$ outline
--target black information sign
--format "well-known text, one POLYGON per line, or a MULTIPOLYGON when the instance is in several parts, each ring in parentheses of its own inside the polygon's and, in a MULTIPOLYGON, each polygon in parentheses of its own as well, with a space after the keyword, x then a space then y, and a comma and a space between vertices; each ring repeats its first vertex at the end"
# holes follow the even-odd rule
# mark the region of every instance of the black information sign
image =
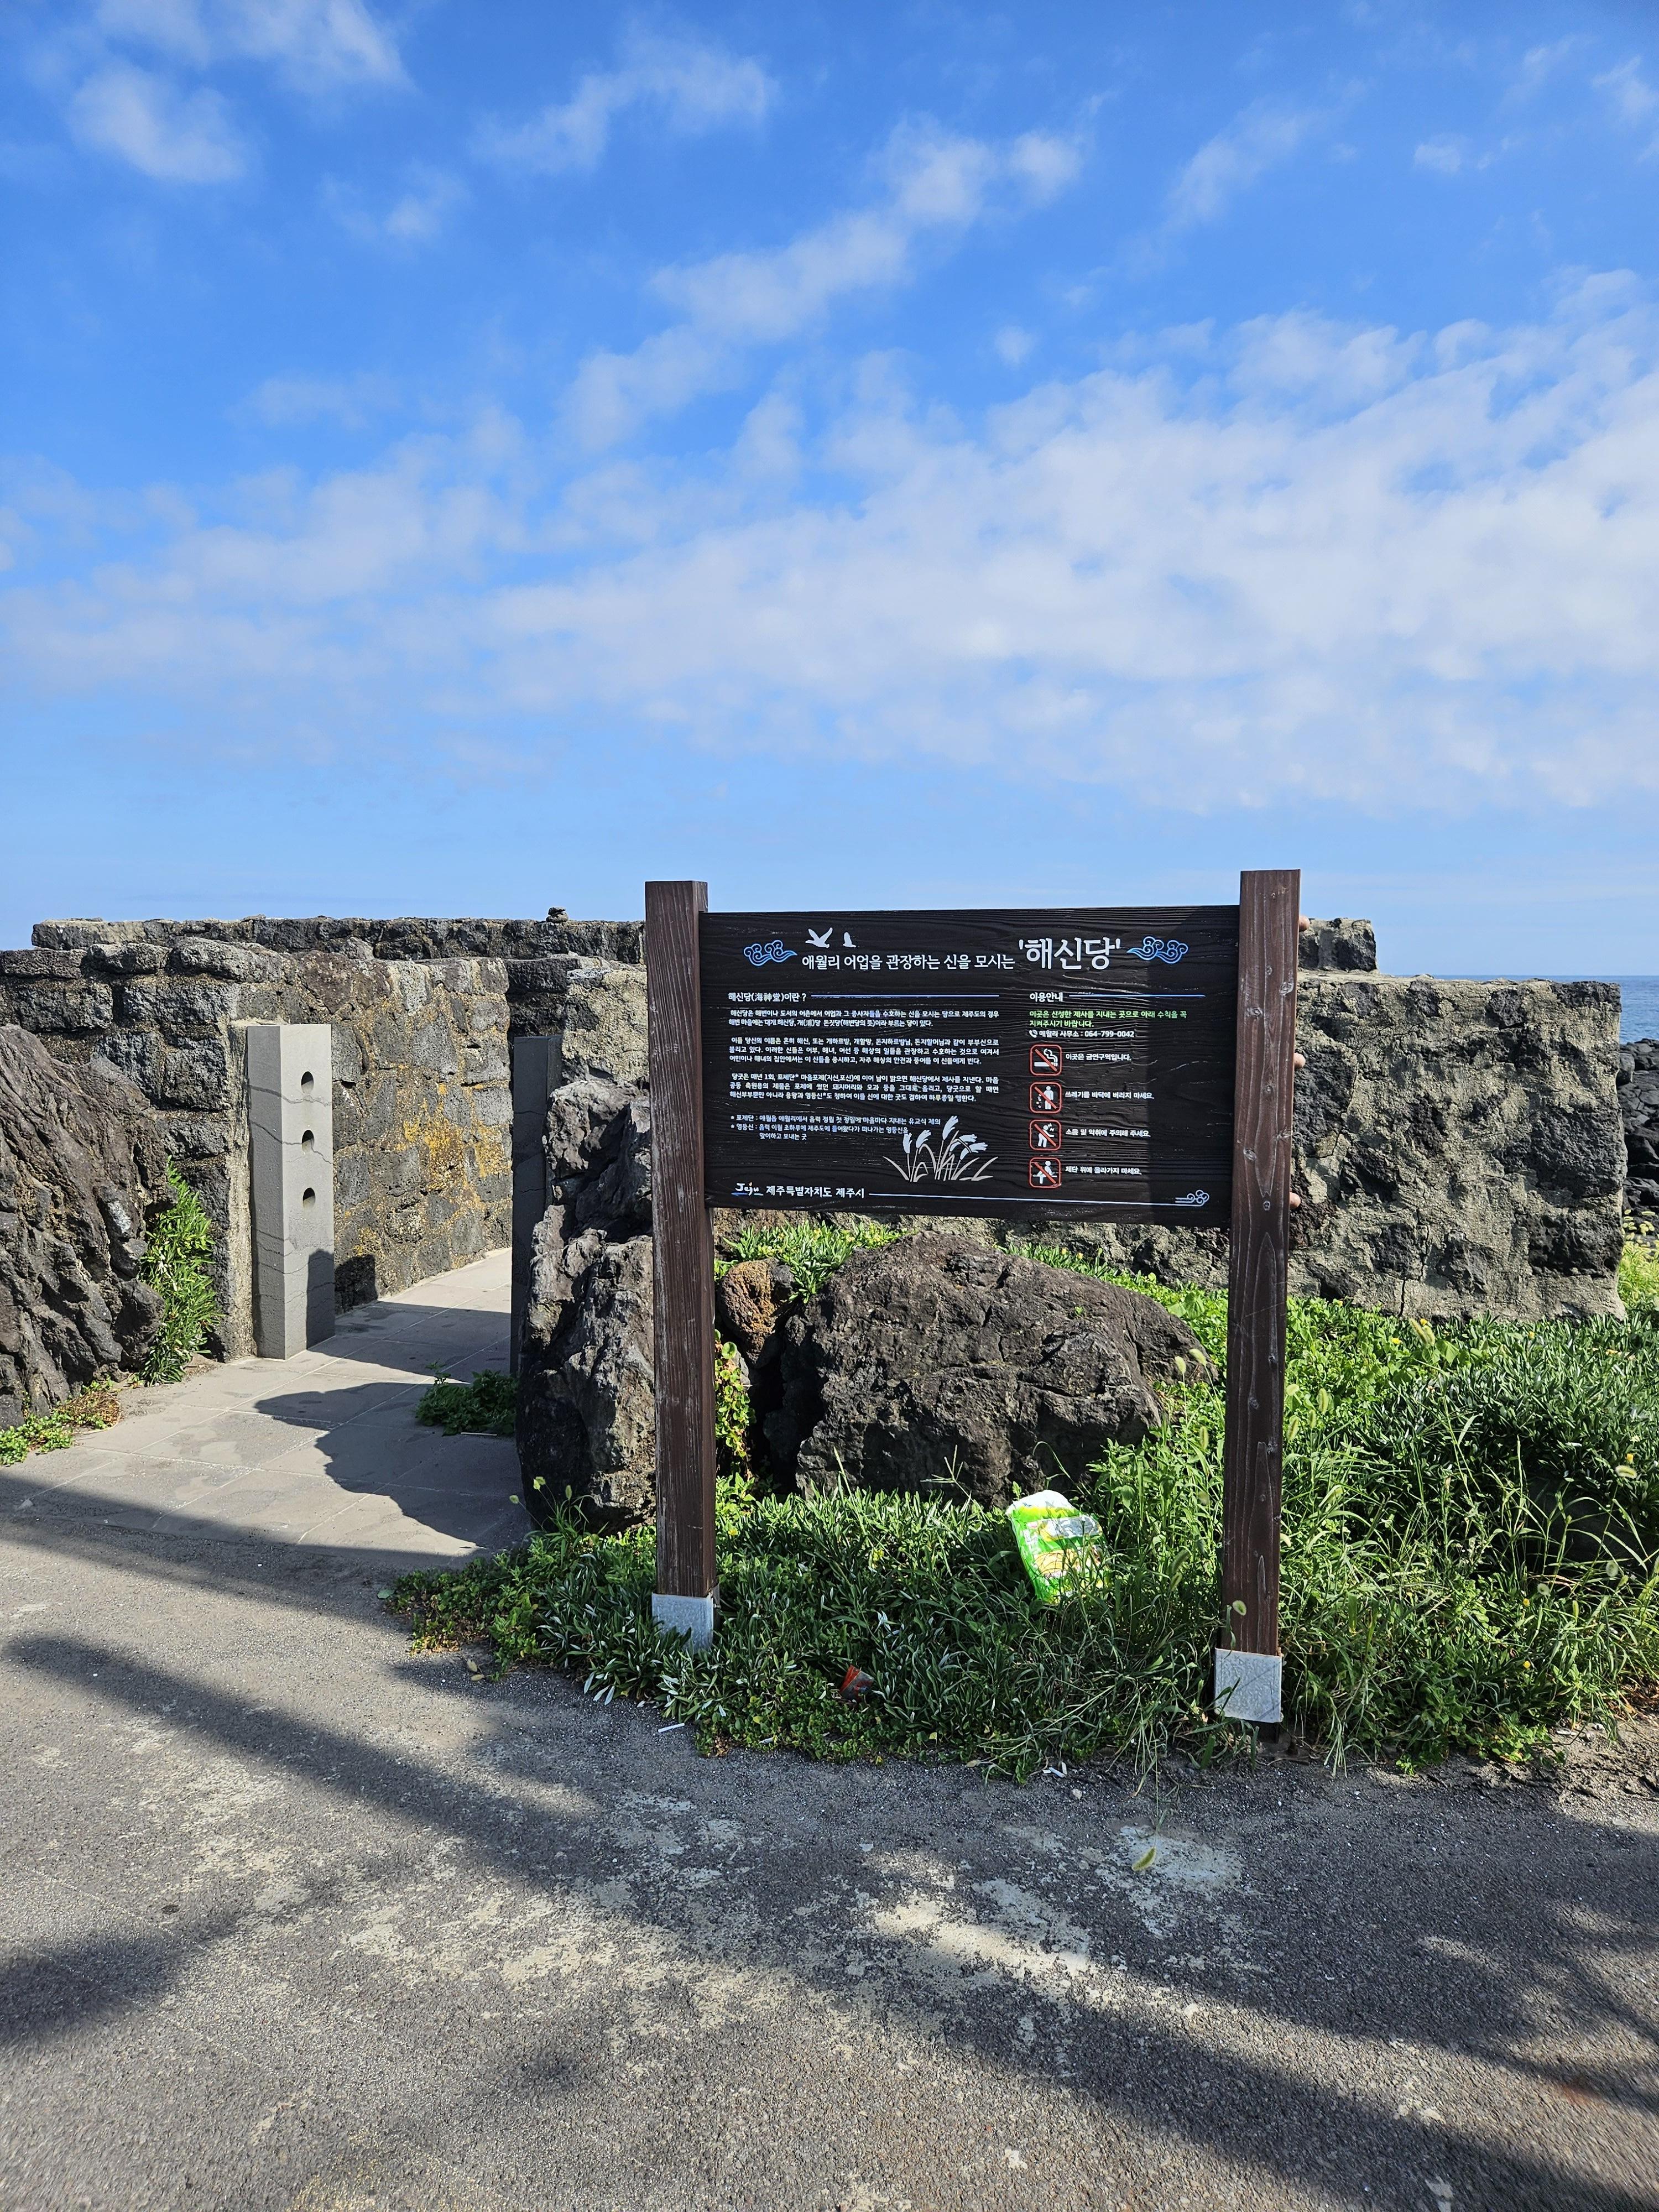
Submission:
POLYGON ((895 1207, 915 1213, 1086 1215, 1215 1227, 1227 1224, 1231 1194, 1239 939, 1237 907, 704 915, 700 925, 706 1194, 710 1205, 820 1210, 895 1207))

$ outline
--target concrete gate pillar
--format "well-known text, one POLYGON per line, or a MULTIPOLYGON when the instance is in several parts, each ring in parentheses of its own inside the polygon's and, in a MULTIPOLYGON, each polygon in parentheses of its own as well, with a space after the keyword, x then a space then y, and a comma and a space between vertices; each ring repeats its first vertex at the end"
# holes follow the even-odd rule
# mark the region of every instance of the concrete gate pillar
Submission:
POLYGON ((246 1030, 249 1139, 252 1207, 254 1338, 259 1356, 283 1359, 332 1334, 335 1327, 331 1031, 326 1024, 252 1024, 246 1030))

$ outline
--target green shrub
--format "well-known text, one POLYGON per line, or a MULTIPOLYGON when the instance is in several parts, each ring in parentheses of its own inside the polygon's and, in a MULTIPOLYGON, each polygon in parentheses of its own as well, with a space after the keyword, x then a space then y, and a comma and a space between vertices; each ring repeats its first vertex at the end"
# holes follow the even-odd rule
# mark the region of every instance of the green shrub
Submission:
POLYGON ((164 1304, 161 1331, 143 1367, 143 1380, 151 1383, 177 1381, 199 1351, 219 1313, 206 1262, 214 1242, 211 1225, 199 1200, 169 1161, 166 1177, 172 1196, 150 1223, 143 1265, 144 1279, 160 1292, 164 1304))
POLYGON ((736 1346, 722 1340, 716 1340, 714 1367, 714 1414, 718 1476, 744 1480, 752 1473, 754 1438, 751 1403, 740 1355, 736 1346))
MULTIPOLYGON (((1103 1524, 1102 1559, 1090 1583, 1057 1607, 1036 1605, 1000 1513, 845 1490, 810 1498, 760 1498, 746 1476, 720 1483, 715 1516, 722 1616, 714 1647, 699 1654, 653 1627, 651 1532, 598 1537, 562 1519, 517 1550, 448 1572, 404 1577, 393 1597, 422 1644, 489 1640, 501 1666, 529 1661, 576 1669, 593 1695, 646 1697, 694 1728, 701 1746, 792 1747, 816 1756, 956 1758, 1024 1777, 1044 1765, 1111 1753, 1146 1766, 1178 1747, 1207 1760, 1246 1750, 1251 1733, 1209 1712, 1211 1652, 1218 1625, 1224 1392, 1218 1379, 1172 1393, 1165 1426, 1139 1446, 1113 1448, 1072 1490, 1103 1524), (839 1692, 849 1665, 870 1675, 870 1690, 851 1704, 839 1692)), ((1454 1750, 1514 1757, 1546 1747, 1553 1727, 1616 1715, 1626 1691, 1659 1682, 1659 1331, 1643 1322, 1433 1327, 1319 1300, 1290 1307, 1281 1620, 1287 1722, 1328 1751, 1425 1763, 1454 1750)), ((1224 1352, 1225 1298, 1142 1279, 1133 1284, 1187 1319, 1219 1369, 1224 1352)), ((1097 1276, 1109 1272, 1090 1256, 1033 1246, 1032 1255, 1097 1276)))
POLYGON ((515 1429, 517 1384, 514 1376, 483 1369, 465 1383, 453 1380, 441 1369, 416 1406, 416 1421, 441 1427, 447 1436, 471 1432, 511 1437, 515 1429))

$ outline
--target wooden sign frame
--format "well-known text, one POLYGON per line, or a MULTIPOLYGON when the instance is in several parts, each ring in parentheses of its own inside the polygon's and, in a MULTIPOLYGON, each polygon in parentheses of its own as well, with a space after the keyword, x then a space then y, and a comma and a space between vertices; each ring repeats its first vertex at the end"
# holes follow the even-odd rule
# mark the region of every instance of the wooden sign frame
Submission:
MULTIPOLYGON (((1274 1723, 1281 1717, 1279 1586, 1300 874, 1295 869, 1244 872, 1240 884, 1222 1545, 1224 1618, 1217 1638, 1216 1710, 1234 1719, 1274 1723)), ((655 1619, 702 1647, 713 1640, 718 1593, 714 1540, 714 1243, 705 1184, 700 932, 708 898, 701 881, 647 883, 645 932, 653 1127, 653 1294, 658 1518, 655 1619)))

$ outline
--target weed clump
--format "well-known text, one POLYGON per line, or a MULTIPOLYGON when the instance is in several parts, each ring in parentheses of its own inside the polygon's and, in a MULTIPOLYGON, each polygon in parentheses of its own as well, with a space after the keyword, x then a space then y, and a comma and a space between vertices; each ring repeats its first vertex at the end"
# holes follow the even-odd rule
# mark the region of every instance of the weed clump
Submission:
POLYGON ((451 1437, 466 1433, 481 1433, 509 1437, 514 1433, 517 1393, 516 1377, 496 1370, 481 1370, 469 1381, 462 1383, 439 1369, 434 1380, 416 1404, 416 1419, 421 1423, 440 1427, 451 1437))
POLYGON ((872 1221, 845 1220, 829 1224, 804 1221, 740 1227, 724 1240, 720 1259, 716 1263, 717 1274, 734 1262, 757 1258, 784 1261, 792 1268, 799 1295, 805 1299, 814 1298, 854 1249, 878 1248, 895 1241, 898 1231, 872 1221))
POLYGON ((100 1430, 112 1426, 119 1418, 120 1401, 115 1387, 106 1382, 96 1381, 45 1413, 27 1417, 22 1422, 0 1429, 0 1466, 18 1464, 32 1451, 47 1451, 66 1449, 73 1444, 76 1428, 100 1430))
POLYGON ((160 1333, 143 1369, 144 1381, 153 1383, 178 1381, 199 1351, 219 1312, 207 1265, 213 1242, 212 1226, 200 1200, 169 1161, 166 1173, 171 1196, 149 1225, 143 1265, 143 1278, 161 1294, 163 1312, 160 1333))

